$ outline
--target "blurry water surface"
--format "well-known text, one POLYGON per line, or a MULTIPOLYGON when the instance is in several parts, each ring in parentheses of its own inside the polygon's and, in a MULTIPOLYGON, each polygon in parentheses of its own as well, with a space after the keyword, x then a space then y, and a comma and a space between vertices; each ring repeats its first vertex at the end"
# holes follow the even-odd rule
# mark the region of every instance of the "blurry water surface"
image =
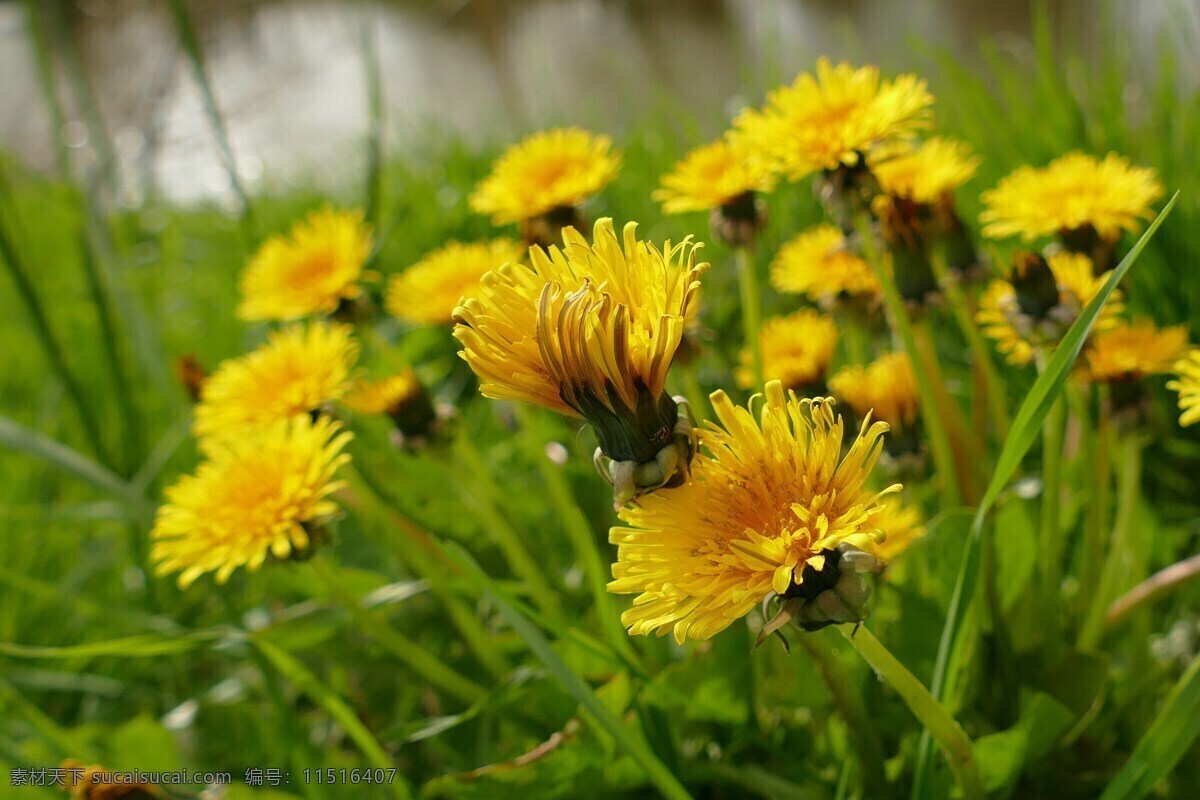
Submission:
MULTIPOLYGON (((810 67, 818 55, 879 63, 888 71, 931 68, 941 51, 976 67, 983 61, 981 42, 988 41, 1006 58, 1032 60, 1030 3, 977 0, 554 0, 445 0, 441 2, 338 2, 334 0, 194 0, 188 4, 205 52, 206 66, 232 142, 240 175, 252 190, 304 183, 331 188, 360 172, 368 126, 365 37, 373 37, 381 68, 389 152, 404 155, 418 146, 453 136, 478 144, 514 137, 535 127, 573 122, 611 133, 650 118, 690 140, 717 133, 729 115, 772 85, 810 67)), ((0 146, 37 169, 53 169, 58 136, 72 148, 74 167, 85 174, 96 169, 96 125, 85 104, 85 81, 119 166, 121 202, 135 206, 151 191, 178 202, 226 198, 230 190, 189 64, 182 54, 166 0, 43 0, 56 82, 67 117, 59 127, 52 120, 25 15, 27 4, 0 2, 0 146)), ((1182 76, 1200 77, 1200 5, 1192 0, 1130 0, 1111 4, 1109 15, 1146 68, 1153 68, 1163 47, 1176 54, 1182 76)), ((1097 3, 1080 0, 1053 5, 1054 36, 1093 57, 1110 45, 1097 22, 1097 3)))

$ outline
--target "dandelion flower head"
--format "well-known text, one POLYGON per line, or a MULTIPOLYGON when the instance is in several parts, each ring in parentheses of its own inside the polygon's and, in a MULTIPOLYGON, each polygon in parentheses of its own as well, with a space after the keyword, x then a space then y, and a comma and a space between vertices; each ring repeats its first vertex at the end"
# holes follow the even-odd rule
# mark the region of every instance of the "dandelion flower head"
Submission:
POLYGON ((491 215, 495 224, 519 222, 559 209, 574 207, 601 190, 615 178, 621 165, 621 155, 613 149, 610 137, 595 135, 579 128, 557 128, 536 133, 509 148, 494 165, 491 174, 480 183, 469 199, 472 209, 479 213, 491 215))
POLYGON ((310 215, 295 225, 288 234, 272 237, 255 253, 241 277, 241 301, 237 315, 244 320, 291 320, 334 312, 343 301, 353 300, 362 293, 358 282, 367 277, 362 270, 372 247, 372 236, 360 212, 337 211, 327 207, 310 215))
POLYGON ((759 158, 794 181, 818 171, 858 165, 861 157, 880 145, 910 135, 929 125, 933 99, 924 81, 912 75, 902 75, 893 80, 881 80, 878 68, 871 66, 856 68, 847 63, 833 64, 824 57, 818 61, 815 74, 803 73, 791 84, 770 92, 762 108, 744 110, 733 122, 732 142, 755 158, 759 158))
POLYGON ((1141 221, 1152 217, 1152 203, 1162 196, 1163 188, 1152 169, 1134 166, 1125 158, 1111 152, 1102 159, 1073 151, 1040 168, 1024 166, 1007 176, 994 188, 981 194, 985 209, 980 216, 984 235, 991 238, 1021 237, 1026 243, 1041 237, 1091 228, 1104 240, 1116 239, 1122 231, 1135 231, 1141 221))
POLYGON ((338 424, 323 416, 315 420, 303 415, 247 431, 239 437, 212 445, 208 459, 199 466, 194 475, 185 476, 166 490, 167 503, 159 508, 152 534, 153 544, 151 556, 160 575, 179 572, 179 585, 185 588, 203 574, 214 572, 218 583, 224 583, 239 566, 255 571, 270 557, 285 559, 310 547, 313 528, 337 514, 339 508, 329 496, 344 485, 334 474, 350 457, 340 452, 352 435, 340 431, 338 424))
POLYGON ((410 323, 426 325, 451 324, 454 310, 463 298, 477 292, 486 273, 509 262, 520 261, 526 249, 516 242, 508 239, 497 239, 488 242, 470 243, 451 242, 429 254, 403 272, 390 278, 385 305, 389 313, 410 323))
POLYGON ((314 321, 271 332, 266 343, 246 355, 223 362, 202 386, 200 400, 195 409, 194 434, 204 441, 236 436, 253 427, 311 412, 326 403, 339 399, 349 387, 351 374, 360 349, 348 324, 314 321))
POLYGON ((702 437, 705 449, 694 461, 691 480, 679 488, 646 496, 636 505, 622 509, 619 516, 627 527, 613 527, 609 539, 619 547, 610 592, 638 595, 621 619, 631 634, 672 633, 677 642, 708 639, 754 609, 773 592, 781 595, 802 582, 805 567, 823 568, 828 552, 845 543, 867 549, 881 536, 870 518, 881 510, 883 494, 867 488, 867 481, 877 460, 886 423, 865 421, 843 454, 843 423, 826 399, 801 400, 785 391, 779 382, 769 382, 758 415, 749 408, 736 407, 722 391, 710 397, 720 425, 711 424, 702 437))

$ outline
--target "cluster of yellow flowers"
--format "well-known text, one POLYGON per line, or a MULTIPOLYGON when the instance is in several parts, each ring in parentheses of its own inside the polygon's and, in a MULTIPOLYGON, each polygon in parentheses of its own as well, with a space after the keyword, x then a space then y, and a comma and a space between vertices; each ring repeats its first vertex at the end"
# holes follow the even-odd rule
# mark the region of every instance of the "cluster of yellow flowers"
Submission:
POLYGON ((284 326, 269 332, 266 342, 248 354, 222 362, 210 377, 193 376, 199 384, 192 428, 206 461, 165 491, 167 502, 159 510, 153 531, 152 557, 160 574, 179 572, 179 584, 185 588, 206 572, 214 572, 223 584, 239 566, 255 570, 268 559, 303 558, 339 511, 331 496, 345 485, 336 475, 350 459, 343 451, 351 436, 330 414, 334 402, 361 413, 392 414, 401 428, 415 416, 427 420, 431 413, 428 397, 410 369, 379 381, 364 380, 354 372, 360 349, 352 326, 329 319, 363 298, 362 282, 372 276, 364 270, 373 241, 359 214, 325 208, 294 226, 289 234, 269 239, 254 255, 242 276, 242 302, 237 312, 243 319, 278 321, 284 326))
MULTIPOLYGON (((940 136, 917 138, 932 127, 933 96, 916 76, 882 80, 877 69, 826 61, 735 117, 728 133, 679 160, 654 196, 667 214, 710 211, 714 236, 746 253, 764 224, 764 196, 780 183, 811 177, 830 218, 780 246, 769 267, 773 286, 810 304, 764 323, 742 353, 736 384, 759 393, 739 407, 721 390, 709 396, 717 419, 700 426, 683 398, 668 393, 668 373, 680 354, 694 345, 704 264, 692 237, 658 246, 639 238, 637 225, 599 217, 587 237, 583 205, 617 177, 622 158, 609 139, 575 128, 539 132, 509 149, 470 197, 471 207, 500 225, 516 223, 521 238, 447 244, 391 278, 384 294, 385 310, 408 325, 450 326, 483 396, 537 405, 588 424, 597 435, 596 467, 611 484, 621 526, 610 531, 618 550, 610 591, 639 595, 622 619, 631 633, 672 633, 679 642, 710 637, 772 596, 805 629, 862 618, 869 589, 860 574, 877 571, 923 533, 917 512, 900 501, 900 485, 873 486, 872 473, 890 430, 903 453, 920 449, 922 421, 914 353, 882 352, 870 362, 875 342, 853 349, 839 333, 876 314, 889 290, 918 315, 952 283, 965 285, 982 264, 952 195, 974 175, 979 163, 966 145, 940 136), (849 406, 856 425, 848 433, 830 393, 849 406), (829 375, 843 344, 852 361, 829 375)), ((411 367, 377 382, 355 374, 360 346, 350 325, 336 321, 366 302, 371 235, 358 215, 324 210, 260 248, 243 275, 242 319, 288 322, 255 351, 222 364, 201 388, 194 428, 207 461, 169 490, 155 528, 155 560, 185 586, 207 571, 224 582, 234 570, 305 552, 333 515, 348 434, 328 411, 334 403, 362 414, 390 414, 403 431, 430 427, 433 407, 411 367)), ((985 236, 1056 239, 1046 253, 1018 253, 1012 271, 976 296, 978 324, 1014 364, 1026 364, 1052 348, 1106 282, 1119 236, 1145 218, 1162 190, 1153 174, 1111 154, 1102 160, 1073 153, 1040 170, 1022 168, 983 195, 985 236)), ((1122 297, 1114 293, 1103 310, 1078 372, 1082 380, 1120 385, 1175 368, 1184 424, 1200 420, 1200 356, 1188 348, 1186 329, 1122 322, 1122 297)))

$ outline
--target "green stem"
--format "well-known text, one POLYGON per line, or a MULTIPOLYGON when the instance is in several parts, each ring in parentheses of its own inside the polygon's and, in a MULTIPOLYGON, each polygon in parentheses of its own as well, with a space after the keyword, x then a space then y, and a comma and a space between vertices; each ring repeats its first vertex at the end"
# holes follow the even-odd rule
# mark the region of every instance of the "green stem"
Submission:
MULTIPOLYGON (((1037 561, 1040 566, 1042 607, 1052 623, 1059 607, 1061 575, 1060 507, 1062 490, 1062 469, 1066 408, 1062 396, 1055 399, 1043 423, 1042 499, 1040 513, 1038 552, 1042 555, 1037 561)), ((1044 368, 1045 354, 1039 356, 1039 373, 1044 368)))
POLYGON ((462 431, 456 438, 454 446, 455 453, 468 470, 470 480, 460 481, 460 489, 469 495, 487 533, 501 551, 514 574, 524 582, 534 604, 547 618, 561 624, 566 622, 565 614, 557 600, 557 593, 552 588, 541 567, 533 557, 517 532, 497 508, 497 499, 503 496, 484 463, 468 431, 462 431), (473 483, 477 490, 472 492, 467 489, 473 483))
POLYGON ((921 413, 930 439, 935 467, 941 479, 942 502, 945 509, 961 505, 961 496, 950 439, 944 420, 938 410, 931 381, 917 347, 913 328, 907 309, 881 259, 877 249, 869 215, 864 212, 856 215, 855 223, 864 257, 878 277, 891 322, 911 360, 920 396, 921 413))
POLYGON ((821 675, 834 701, 846 724, 848 734, 859 757, 863 772, 863 797, 880 798, 888 795, 888 786, 883 767, 884 759, 882 745, 858 688, 853 683, 827 641, 820 635, 802 634, 796 638, 804 649, 821 675))
POLYGON ((841 625, 838 630, 855 648, 881 679, 888 683, 901 697, 914 715, 943 749, 962 791, 964 800, 982 800, 985 794, 972 742, 960 725, 917 678, 864 626, 841 625))
POLYGON ((103 443, 98 420, 83 388, 69 368, 63 351, 51 330, 50 324, 33 284, 24 266, 19 259, 16 249, 0 217, 0 261, 7 265, 9 273, 25 308, 28 312, 36 335, 50 364, 76 408, 83 426, 85 435, 94 453, 101 462, 108 466, 112 465, 103 443))
POLYGON ((735 266, 738 277, 741 305, 744 344, 751 354, 752 369, 755 380, 753 391, 761 391, 764 379, 760 337, 761 319, 761 294, 758 281, 756 260, 750 248, 742 246, 734 248, 735 266))
MULTIPOLYGON (((1090 602, 1098 590, 1104 561, 1104 535, 1108 512, 1111 476, 1108 420, 1109 412, 1105 387, 1101 385, 1099 403, 1094 419, 1084 426, 1085 448, 1084 453, 1087 463, 1092 466, 1091 497, 1085 512, 1085 529, 1081 555, 1080 588, 1075 611, 1077 620, 1085 621, 1090 602)), ((1079 402, 1080 410, 1086 410, 1086 395, 1079 402)))
POLYGON ((1094 649, 1103 637, 1105 616, 1109 605, 1120 590, 1123 577, 1127 579, 1132 559, 1130 547, 1140 495, 1143 442, 1136 432, 1127 432, 1122 437, 1120 444, 1121 469, 1119 475, 1116 516, 1110 544, 1103 568, 1098 590, 1091 600, 1092 605, 1080 636, 1080 647, 1085 650, 1094 649))
POLYGON ((944 253, 936 248, 931 257, 931 264, 953 315, 966 340, 971 353, 973 367, 980 370, 987 395, 987 407, 997 441, 1003 442, 1007 438, 1010 425, 1005 390, 994 360, 993 350, 989 348, 975 322, 971 304, 960 283, 949 274, 944 253))
POLYGON ((592 599, 593 609, 599 617, 601 627, 610 644, 625 660, 636 663, 638 658, 629 641, 629 636, 621 623, 614 598, 607 590, 608 572, 592 527, 574 498, 572 490, 561 469, 551 462, 544 451, 546 441, 538 425, 533 409, 521 406, 519 414, 530 456, 535 462, 557 511, 565 532, 584 570, 592 599))
POLYGON ((448 667, 445 663, 418 644, 399 633, 378 615, 364 607, 359 599, 343 581, 336 566, 328 562, 324 556, 318 554, 308 562, 312 571, 326 587, 331 595, 343 606, 365 631, 389 652, 435 686, 468 703, 474 703, 486 697, 488 690, 448 667))

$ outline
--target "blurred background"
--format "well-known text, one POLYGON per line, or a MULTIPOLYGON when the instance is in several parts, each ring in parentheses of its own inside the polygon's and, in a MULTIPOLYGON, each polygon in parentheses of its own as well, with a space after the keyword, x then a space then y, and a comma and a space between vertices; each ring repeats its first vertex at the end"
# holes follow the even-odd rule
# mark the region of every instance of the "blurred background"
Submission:
MULTIPOLYGON (((386 2, 334 0, 193 0, 184 4, 190 17, 243 183, 254 193, 301 183, 336 190, 361 172, 370 122, 365 51, 377 49, 386 119, 386 140, 398 157, 446 137, 483 145, 551 124, 578 123, 618 135, 650 117, 674 121, 667 133, 699 125, 701 136, 713 136, 744 103, 756 102, 763 90, 811 66, 817 55, 878 63, 888 72, 911 69, 931 77, 941 113, 955 114, 955 97, 939 91, 939 62, 974 71, 1000 60, 1026 65, 1035 76, 1034 2, 976 0, 654 0, 417 0, 386 2)), ((54 168, 58 146, 66 145, 75 171, 116 170, 120 204, 134 208, 156 193, 172 201, 232 201, 232 189, 167 0, 6 0, 0 8, 0 146, 39 171, 54 168), (62 120, 47 101, 46 80, 55 75, 62 120)), ((1064 76, 1082 96, 1100 58, 1122 50, 1127 114, 1143 114, 1148 101, 1141 88, 1152 83, 1166 56, 1178 60, 1179 92, 1191 93, 1200 77, 1200 5, 1191 0, 1075 1, 1049 4, 1052 42, 1072 54, 1064 76)))

